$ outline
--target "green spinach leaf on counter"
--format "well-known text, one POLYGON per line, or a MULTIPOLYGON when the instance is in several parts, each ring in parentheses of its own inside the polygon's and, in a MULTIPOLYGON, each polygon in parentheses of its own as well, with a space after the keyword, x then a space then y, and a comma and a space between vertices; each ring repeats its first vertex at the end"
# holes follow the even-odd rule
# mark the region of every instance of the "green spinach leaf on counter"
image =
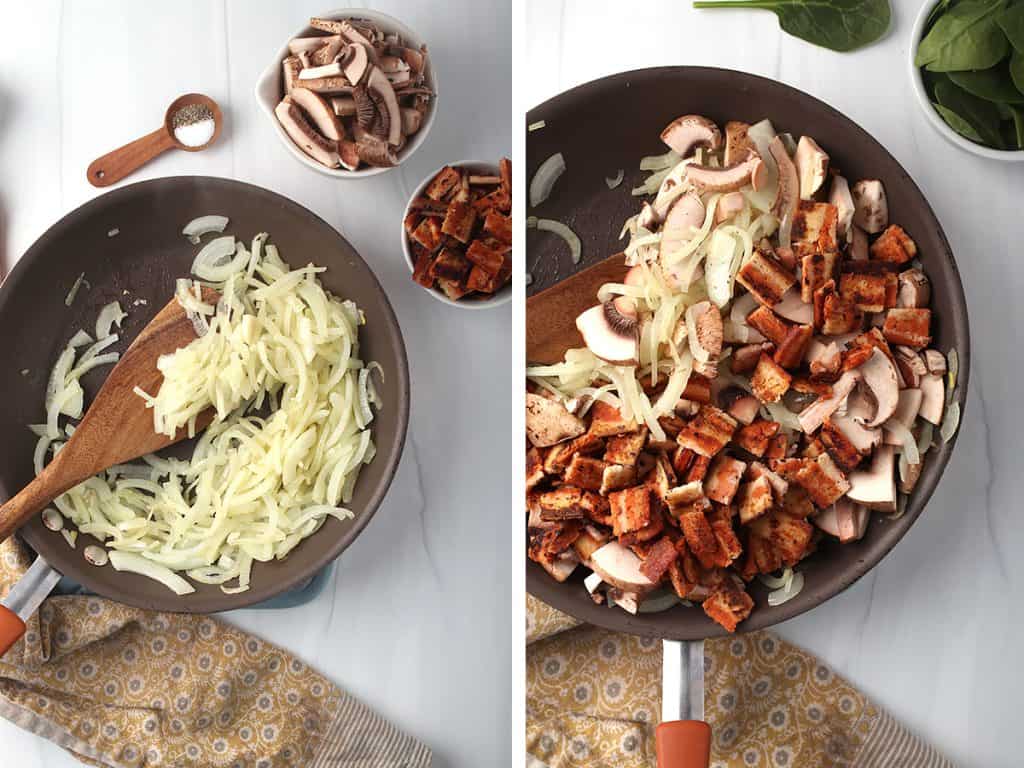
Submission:
POLYGON ((888 30, 891 18, 891 9, 888 0, 698 0, 692 4, 695 8, 714 9, 752 8, 773 11, 778 18, 780 26, 785 32, 815 45, 841 52, 851 51, 877 41, 888 30))
POLYGON ((993 67, 1009 54, 1010 44, 998 20, 1006 8, 1006 0, 960 0, 939 16, 919 45, 915 59, 915 65, 940 72, 985 69, 993 67))

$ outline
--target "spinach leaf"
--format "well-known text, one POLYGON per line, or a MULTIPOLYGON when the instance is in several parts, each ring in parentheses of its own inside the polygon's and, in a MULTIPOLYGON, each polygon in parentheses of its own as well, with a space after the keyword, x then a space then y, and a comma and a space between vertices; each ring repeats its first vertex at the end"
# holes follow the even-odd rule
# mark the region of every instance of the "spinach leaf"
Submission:
POLYGON ((924 66, 933 71, 951 71, 985 69, 992 67, 1007 55, 1011 46, 997 21, 1005 8, 1005 0, 962 0, 940 17, 918 46, 915 62, 916 66, 924 66))
POLYGON ((1015 50, 1010 60, 1009 71, 1012 79, 1017 89, 1024 94, 1024 52, 1015 50))
POLYGON ((1015 129, 1017 148, 1024 150, 1024 108, 1016 107, 1011 107, 1015 129))
POLYGON ((969 93, 991 102, 1018 103, 1024 103, 1024 92, 1019 91, 1015 86, 1010 76, 1008 68, 1001 65, 990 69, 947 73, 950 79, 958 86, 969 93))
MULTIPOLYGON (((936 83, 935 92, 937 100, 942 107, 958 116, 968 123, 984 144, 1002 149, 1004 144, 1000 126, 1001 118, 998 110, 994 104, 979 98, 961 89, 951 80, 947 78, 936 83)), ((954 125, 954 130, 960 130, 954 125)))
POLYGON ((1015 3, 998 17, 997 22, 1011 44, 1018 53, 1024 54, 1024 3, 1015 3))
POLYGON ((981 137, 968 122, 955 113, 937 102, 933 102, 933 106, 940 115, 951 128, 961 135, 970 140, 980 144, 985 144, 981 137))
POLYGON ((876 41, 884 35, 890 25, 891 11, 888 0, 699 0, 693 4, 695 8, 749 8, 769 10, 776 14, 781 28, 787 33, 816 45, 840 52, 850 51, 876 41))
POLYGON ((925 24, 925 31, 927 32, 939 17, 947 11, 953 5, 953 0, 940 0, 931 10, 925 24))

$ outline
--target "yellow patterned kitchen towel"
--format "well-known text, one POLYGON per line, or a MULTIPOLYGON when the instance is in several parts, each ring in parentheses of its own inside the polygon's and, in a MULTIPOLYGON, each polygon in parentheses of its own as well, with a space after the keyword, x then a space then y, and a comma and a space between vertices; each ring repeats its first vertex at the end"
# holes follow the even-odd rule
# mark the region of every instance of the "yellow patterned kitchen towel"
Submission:
MULTIPOLYGON (((707 641, 705 649, 705 717, 712 726, 712 767, 724 768, 953 768, 949 761, 910 732, 816 658, 766 631, 707 641)), ((527 764, 529 768, 654 768, 654 729, 660 717, 662 648, 660 642, 582 625, 538 600, 528 596, 527 635, 527 764)))
MULTIPOLYGON (((296 658, 237 629, 206 616, 149 612, 91 596, 51 597, 27 623, 27 634, 0 659, 0 716, 59 745, 87 764, 114 768, 419 768, 431 765, 430 749, 404 734, 296 658)), ((0 595, 5 595, 31 562, 31 555, 18 541, 0 543, 0 595)))

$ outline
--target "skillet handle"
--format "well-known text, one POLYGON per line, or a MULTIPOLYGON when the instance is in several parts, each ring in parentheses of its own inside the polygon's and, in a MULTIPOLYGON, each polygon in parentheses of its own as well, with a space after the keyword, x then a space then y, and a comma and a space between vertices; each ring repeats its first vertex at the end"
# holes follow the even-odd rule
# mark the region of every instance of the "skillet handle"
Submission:
POLYGON ((694 720, 663 722, 656 728, 656 752, 658 768, 708 768, 710 761, 711 728, 706 722, 694 720))
POLYGON ((26 630, 26 625, 18 615, 5 606, 0 605, 0 656, 3 656, 7 651, 13 645, 22 637, 26 630))

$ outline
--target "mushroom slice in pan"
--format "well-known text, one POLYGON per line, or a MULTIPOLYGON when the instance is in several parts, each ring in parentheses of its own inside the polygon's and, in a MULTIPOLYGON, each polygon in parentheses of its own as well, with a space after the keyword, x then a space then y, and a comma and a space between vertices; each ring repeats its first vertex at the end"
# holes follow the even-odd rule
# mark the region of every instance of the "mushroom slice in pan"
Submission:
POLYGON ((867 427, 878 427, 890 418, 896 410, 899 400, 899 374, 894 364, 881 349, 875 348, 869 358, 857 368, 861 375, 862 392, 869 395, 874 403, 874 414, 868 419, 853 417, 867 427))
POLYGON ((628 365, 635 364, 638 354, 639 324, 635 315, 624 312, 621 305, 617 306, 614 301, 608 301, 582 312, 576 319, 576 324, 587 347, 597 356, 611 363, 628 365))
POLYGON ((662 131, 661 136, 663 142, 685 159, 694 153, 698 147, 705 147, 711 149, 716 149, 721 146, 722 138, 720 130, 714 122, 705 117, 697 115, 685 115, 675 119, 662 131))
POLYGON ((636 593, 642 595, 657 586, 640 571, 642 561, 633 551, 616 541, 611 541, 596 550, 591 556, 589 564, 602 578, 605 582, 625 591, 636 593))
POLYGON ((834 175, 829 194, 829 201, 837 210, 837 236, 843 240, 848 240, 852 225, 855 208, 847 180, 839 175, 834 175))
POLYGON ((695 230, 702 225, 706 214, 704 205, 697 193, 689 192, 681 197, 672 205, 665 220, 659 248, 663 263, 668 263, 675 252, 691 240, 695 230))
POLYGON ((769 146, 769 151, 777 165, 779 173, 779 181, 777 195, 772 207, 772 213, 781 220, 787 218, 791 221, 799 203, 800 195, 800 186, 798 172, 786 148, 784 141, 780 136, 775 136, 769 146))
POLYGON ((848 478, 851 486, 847 494, 850 499, 872 509, 890 512, 896 511, 896 496, 894 451, 893 446, 883 444, 876 448, 869 469, 854 471, 848 478))
POLYGON ((855 183, 851 190, 852 197, 855 205, 854 223, 869 234, 877 234, 886 228, 888 224, 888 215, 887 200, 884 188, 880 180, 862 180, 855 183))
POLYGON ((313 92, 300 86, 293 89, 290 97, 295 104, 300 107, 322 135, 328 139, 335 141, 339 141, 345 137, 345 132, 341 121, 328 104, 325 99, 313 92))
POLYGON ((334 168, 340 163, 335 143, 321 135, 306 119, 299 108, 292 101, 291 96, 286 96, 275 109, 275 115, 288 135, 296 145, 310 156, 327 167, 334 168))
POLYGON ((586 426, 582 420, 567 411, 562 403, 533 393, 526 393, 526 429, 528 438, 533 445, 539 447, 548 447, 580 435, 586 430, 586 426))
POLYGON ((811 137, 804 135, 799 140, 794 158, 800 184, 800 198, 805 199, 811 199, 824 183, 827 173, 829 161, 829 157, 811 137))
POLYGON ((711 192, 728 192, 737 190, 751 182, 754 170, 764 165, 758 155, 750 154, 741 161, 731 166, 717 167, 691 164, 687 166, 686 173, 687 178, 690 182, 704 191, 711 192))

